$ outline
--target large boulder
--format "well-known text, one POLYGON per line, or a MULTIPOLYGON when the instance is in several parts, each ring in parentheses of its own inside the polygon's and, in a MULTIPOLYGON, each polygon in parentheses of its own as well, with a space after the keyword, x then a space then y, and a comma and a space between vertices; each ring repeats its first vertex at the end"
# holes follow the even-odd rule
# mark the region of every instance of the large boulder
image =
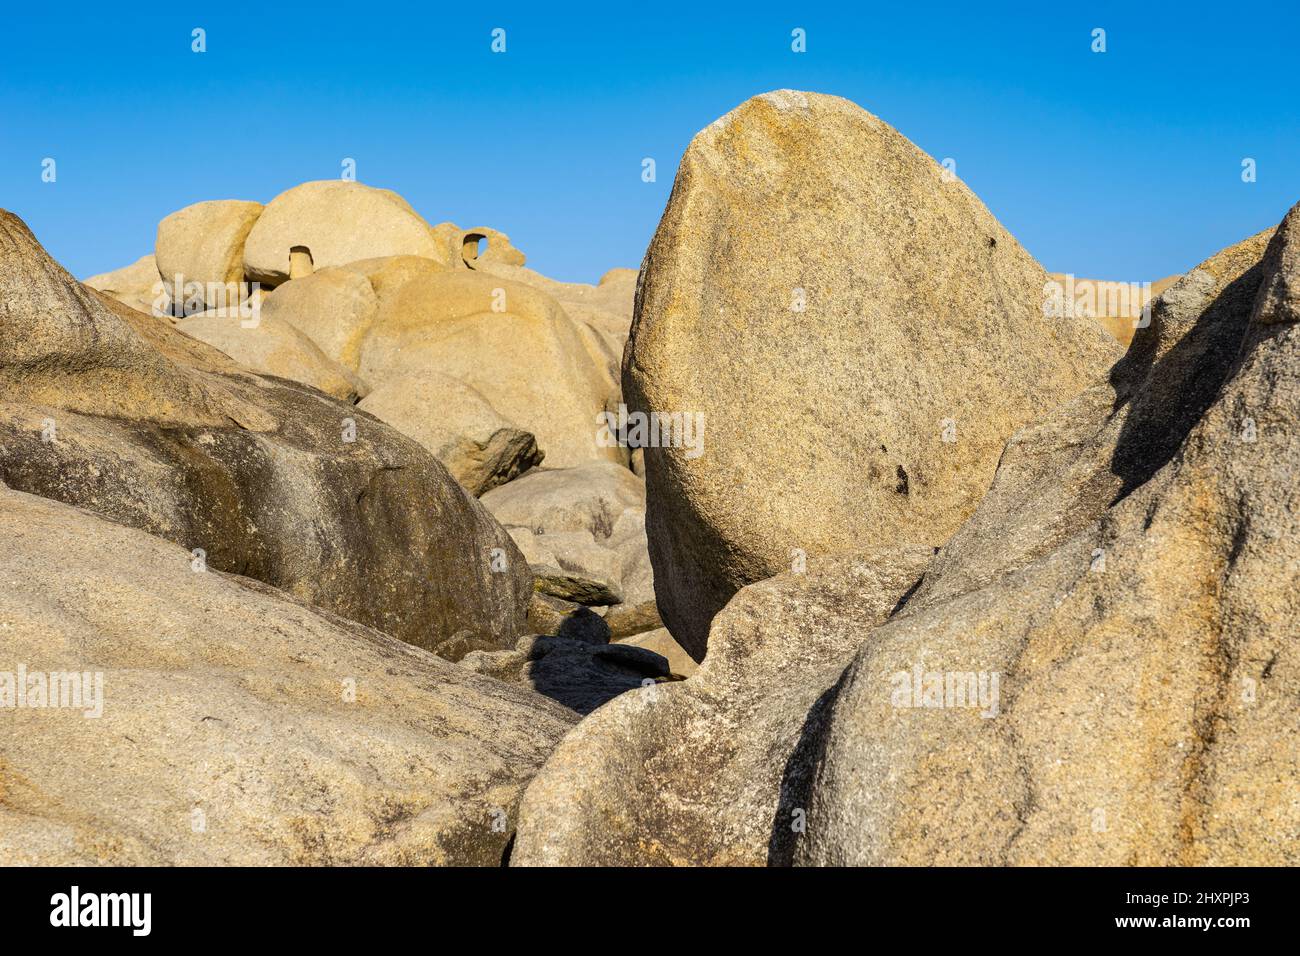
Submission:
POLYGON ((447 245, 436 238, 429 225, 397 193, 343 180, 305 182, 278 195, 269 203, 248 235, 244 248, 244 269, 248 278, 273 287, 291 278, 291 252, 296 249, 306 250, 304 261, 314 270, 372 258, 405 255, 419 256, 447 263, 447 245))
POLYGON ((323 269, 308 276, 284 283, 267 296, 262 305, 261 314, 264 318, 289 324, 305 335, 331 360, 355 373, 358 369, 361 341, 379 314, 379 301, 370 279, 355 269, 336 267, 323 269))
POLYGON ((181 544, 208 566, 256 578, 304 600, 424 647, 511 647, 523 629, 533 579, 509 536, 426 450, 376 419, 309 388, 244 372, 220 352, 77 283, 53 261, 18 218, 0 210, 0 478, 13 488, 85 507, 109 518, 181 544))
POLYGON ((380 384, 395 376, 429 368, 458 379, 478 391, 499 414, 534 434, 551 467, 566 467, 601 459, 626 465, 628 449, 601 440, 599 417, 618 394, 614 350, 595 330, 569 317, 554 299, 534 289, 478 272, 464 271, 415 277, 394 288, 363 335, 357 369, 364 379, 380 384))
POLYGON ((739 588, 787 568, 795 550, 812 555, 906 543, 939 546, 970 516, 988 486, 1004 442, 1013 431, 1094 382, 1120 354, 1119 345, 1094 323, 1046 318, 1042 304, 1047 275, 969 190, 887 124, 844 99, 786 90, 753 98, 698 133, 684 156, 669 202, 644 261, 632 332, 624 358, 623 391, 633 412, 702 416, 707 428, 701 448, 662 434, 645 452, 649 532, 661 613, 673 636, 698 659, 705 651, 709 622, 739 588))
POLYGON ((57 502, 0 487, 0 601, 5 673, 0 675, 4 739, 0 772, 0 858, 10 865, 500 865, 513 831, 517 803, 524 784, 574 719, 572 713, 529 691, 484 678, 381 633, 304 605, 250 579, 194 570, 188 550, 57 502), (50 674, 73 676, 81 707, 35 707, 34 679, 50 688, 50 674), (25 706, 18 706, 14 670, 26 667, 25 706))
POLYGON ((1300 274, 1284 252, 1300 233, 1299 206, 1273 236, 1254 236, 1201 264, 1163 294, 1112 380, 1113 393, 1085 396, 1012 440, 986 502, 940 557, 903 611, 865 640, 829 703, 833 716, 821 739, 797 861, 816 864, 1293 865, 1300 861, 1300 707, 1300 663, 1291 647, 1300 617, 1300 329, 1294 316, 1276 312, 1275 290, 1293 287, 1300 274), (971 686, 993 690, 989 704, 962 705, 971 686))
POLYGON ((532 434, 499 415, 482 395, 461 381, 431 370, 390 378, 357 406, 418 441, 435 455, 470 493, 477 496, 506 483, 542 462, 544 455, 532 434))
POLYGON ((1156 300, 1152 322, 1109 378, 1013 436, 980 508, 932 561, 924 548, 890 549, 853 559, 809 557, 806 568, 745 587, 714 620, 705 663, 685 684, 635 691, 608 704, 569 734, 526 793, 513 863, 1122 864, 1294 864, 1300 857, 1300 805, 1293 800, 1300 763, 1300 669, 1285 643, 1300 621, 1300 438, 1293 427, 1300 409, 1300 326, 1272 323, 1268 311, 1286 243, 1300 228, 1300 211, 1291 213, 1278 236, 1257 235, 1209 259, 1156 300))
MULTIPOLYGON (((237 306, 242 299, 244 275, 243 257, 246 238, 264 209, 259 202, 233 200, 201 201, 172 213, 159 222, 154 255, 158 270, 172 289, 175 298, 190 301, 191 295, 185 287, 194 282, 200 287, 197 296, 207 309, 237 306)), ((205 311, 201 308, 188 311, 205 311)))

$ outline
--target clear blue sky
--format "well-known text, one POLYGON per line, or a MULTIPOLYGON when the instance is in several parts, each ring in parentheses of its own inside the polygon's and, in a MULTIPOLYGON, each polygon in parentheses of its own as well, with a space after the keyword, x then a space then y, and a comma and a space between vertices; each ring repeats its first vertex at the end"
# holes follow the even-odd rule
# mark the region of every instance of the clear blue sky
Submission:
POLYGON ((0 25, 0 204, 22 216, 52 253, 79 277, 121 266, 151 250, 157 220, 190 202, 216 198, 268 199, 298 182, 339 176, 343 157, 356 158, 360 181, 400 191, 428 220, 502 228, 529 256, 529 264, 558 279, 592 281, 611 266, 637 266, 668 195, 679 158, 693 133, 749 96, 782 86, 839 94, 878 114, 936 158, 955 157, 958 173, 1049 270, 1124 280, 1153 279, 1186 269, 1223 246, 1276 222, 1300 196, 1300 74, 1295 67, 1300 18, 1296 3, 1038 4, 859 3, 840 13, 812 4, 744 4, 733 13, 659 1, 557 6, 557 13, 498 3, 311 3, 128 4, 120 11, 77 2, 10 4, 0 25), (493 27, 506 28, 507 53, 495 56, 489 49, 493 27), (790 31, 807 29, 808 52, 791 53, 790 31), (41 160, 57 159, 57 183, 41 183, 41 160), (207 53, 191 53, 192 28, 207 30, 207 53), (1107 30, 1107 53, 1090 52, 1094 26, 1107 30), (1242 158, 1257 160, 1258 182, 1241 182, 1242 158), (658 182, 641 182, 641 159, 658 162, 658 182))

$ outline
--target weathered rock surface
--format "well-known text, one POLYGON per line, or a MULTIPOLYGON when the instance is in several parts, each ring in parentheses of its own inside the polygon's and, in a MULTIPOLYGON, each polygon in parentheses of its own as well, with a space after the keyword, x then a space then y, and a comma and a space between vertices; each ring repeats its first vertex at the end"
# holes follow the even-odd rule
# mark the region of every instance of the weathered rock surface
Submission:
POLYGON ((102 673, 102 716, 87 719, 83 709, 4 709, 0 770, 0 859, 11 865, 499 865, 510 837, 521 788, 573 720, 571 713, 536 694, 476 675, 379 632, 303 605, 262 584, 217 572, 195 573, 186 550, 73 507, 0 487, 0 636, 7 669, 24 662, 28 673, 102 673))
POLYGON ((357 406, 418 441, 441 461, 451 474, 475 497, 508 482, 541 463, 544 456, 533 435, 498 414, 482 395, 461 381, 431 370, 390 379, 357 406))
POLYGON ((1294 207, 1284 219, 1278 229, 1276 241, 1271 244, 1267 252, 1267 260, 1264 265, 1265 279, 1260 288, 1254 308, 1253 322, 1262 325, 1300 320, 1300 221, 1300 213, 1294 207))
POLYGON ((241 366, 257 373, 276 376, 309 385, 333 397, 349 403, 369 392, 366 386, 353 372, 327 357, 312 340, 294 326, 273 316, 260 315, 256 318, 243 319, 224 309, 221 313, 203 313, 178 320, 175 326, 186 334, 218 349, 241 366))
POLYGON ((930 549, 906 549, 856 559, 814 559, 806 573, 790 572, 743 589, 714 621, 708 657, 688 681, 633 690, 612 701, 578 725, 560 745, 525 793, 512 865, 584 865, 687 864, 752 865, 788 861, 793 845, 794 811, 807 806, 804 784, 811 765, 810 742, 823 716, 819 702, 873 626, 885 620, 925 567, 930 549))
POLYGON ((378 315, 379 301, 370 279, 358 270, 347 268, 326 268, 306 277, 284 283, 264 300, 261 313, 264 317, 292 325, 312 340, 328 358, 354 372, 358 371, 361 342, 378 315))
POLYGON ((986 502, 944 552, 904 610, 863 644, 830 704, 833 716, 822 741, 798 862, 824 864, 1294 865, 1300 858, 1300 805, 1294 798, 1300 755, 1300 668, 1290 640, 1300 622, 1300 433, 1300 330, 1294 321, 1261 321, 1257 305, 1298 279, 1284 252, 1297 226, 1294 210, 1274 237, 1259 235, 1212 257, 1165 292, 1112 378, 1113 396, 1088 395, 1013 439, 986 502), (926 706, 898 706, 899 677, 920 666, 926 673, 999 674, 1001 690, 990 718, 969 707, 952 707, 945 688, 926 706))
POLYGON ((446 265, 447 250, 428 225, 399 194, 349 181, 327 180, 304 183, 280 194, 268 204, 247 237, 244 249, 244 271, 249 278, 272 287, 290 279, 290 252, 297 247, 308 249, 313 270, 379 257, 410 255, 425 257, 446 265))
POLYGON ((484 495, 480 502, 504 525, 526 527, 538 534, 567 531, 586 530, 599 540, 609 539, 625 509, 645 507, 644 483, 626 468, 612 463, 594 462, 580 467, 541 470, 530 473, 484 495))
POLYGON ((523 267, 526 261, 525 254, 513 246, 506 234, 488 227, 476 227, 465 231, 459 238, 460 248, 456 253, 464 264, 473 269, 501 265, 508 267, 523 267), (484 240, 487 247, 481 246, 484 240))
POLYGON ((20 219, 0 211, 0 478, 10 487, 88 508, 106 517, 203 552, 208 566, 262 580, 307 602, 429 648, 459 634, 494 647, 511 647, 522 630, 533 581, 508 534, 424 449, 377 420, 311 389, 242 372, 218 351, 78 284, 45 253, 20 219))
POLYGON ((618 394, 613 351, 597 332, 568 316, 555 300, 531 288, 477 272, 463 271, 413 278, 395 287, 364 334, 357 369, 365 380, 380 384, 398 375, 431 369, 462 381, 480 393, 499 414, 533 434, 552 467, 569 467, 597 459, 627 464, 627 448, 602 446, 598 441, 597 417, 618 394))
POLYGON ((671 675, 685 679, 697 672, 699 666, 672 638, 666 628, 658 627, 653 629, 618 639, 617 643, 643 648, 663 656, 668 662, 671 675))
POLYGON ((597 542, 591 533, 585 530, 553 532, 539 535, 526 527, 507 527, 534 575, 535 587, 539 592, 579 604, 605 606, 622 602, 621 557, 617 552, 597 542))
POLYGON ((235 200, 216 200, 196 203, 170 214, 159 223, 155 248, 156 269, 172 287, 184 290, 189 283, 198 283, 202 288, 199 294, 207 308, 235 306, 246 296, 240 294, 244 276, 244 247, 246 239, 263 210, 261 203, 235 200), (209 295, 209 291, 219 293, 216 299, 209 295))
POLYGON ((707 426, 702 454, 683 446, 645 448, 650 536, 660 611, 673 636, 697 659, 704 654, 709 622, 739 588, 788 568, 794 548, 814 556, 901 542, 939 546, 970 516, 987 488, 1003 445, 1012 432, 1090 385, 1119 356, 1119 346, 1094 323, 1045 319, 1042 302, 1046 273, 965 186, 885 123, 844 99, 780 90, 750 100, 696 135, 683 159, 669 203, 643 264, 633 329, 624 359, 623 390, 629 407, 644 413, 703 413, 707 426))

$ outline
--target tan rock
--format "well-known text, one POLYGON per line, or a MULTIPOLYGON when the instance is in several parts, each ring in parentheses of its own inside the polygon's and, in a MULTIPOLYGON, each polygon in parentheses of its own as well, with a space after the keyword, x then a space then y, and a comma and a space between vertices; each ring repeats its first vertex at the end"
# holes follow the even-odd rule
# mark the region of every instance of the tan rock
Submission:
POLYGON ((467 230, 459 237, 459 249, 453 250, 454 254, 467 266, 472 269, 477 269, 485 265, 499 264, 512 267, 522 267, 526 261, 526 256, 512 245, 507 235, 497 230, 485 226, 467 230))
POLYGON ((379 632, 302 605, 266 585, 213 571, 194 573, 187 550, 60 503, 0 487, 0 613, 6 669, 92 675, 82 708, 4 708, 4 751, 0 766, 0 858, 10 865, 244 865, 499 865, 513 831, 516 804, 524 784, 573 720, 573 713, 525 689, 483 678, 379 632), (94 699, 103 704, 98 717, 86 717, 94 699))
POLYGON ((484 495, 481 502, 503 525, 528 527, 538 534, 562 531, 586 530, 599 540, 609 538, 625 509, 644 507, 644 484, 627 469, 611 463, 594 463, 576 468, 535 471, 484 495))
POLYGON ((702 449, 669 442, 646 448, 649 534, 659 606, 673 637, 697 659, 704 654, 709 622, 739 588, 790 568, 795 552, 813 555, 907 543, 941 545, 971 514, 987 487, 1006 439, 1013 431, 1099 379, 1119 354, 1119 346, 1096 325, 1048 319, 1042 313, 1046 273, 965 186, 888 125, 844 99, 786 90, 753 98, 696 135, 683 160, 667 209, 647 253, 634 323, 623 366, 623 391, 634 412, 702 415, 707 428, 702 449))
POLYGON ((85 285, 102 292, 137 311, 147 314, 161 316, 170 314, 170 296, 164 286, 153 253, 142 257, 132 264, 117 270, 92 276, 84 280, 85 285))
POLYGON ((178 301, 188 299, 190 294, 187 288, 191 283, 197 284, 204 307, 197 310, 235 306, 245 298, 243 257, 245 240, 263 210, 261 203, 235 200, 201 201, 166 216, 158 225, 155 254, 158 271, 173 288, 182 290, 181 294, 172 293, 178 301))
POLYGON ((478 496, 511 480, 542 462, 544 456, 532 434, 499 415, 482 395, 460 381, 432 370, 393 378, 359 403, 359 407, 413 438, 435 455, 471 494, 478 496))
MULTIPOLYGON (((304 278, 292 280, 279 286, 263 301, 262 316, 290 324, 310 338, 328 358, 354 372, 358 371, 361 342, 379 315, 379 301, 370 280, 360 272, 345 268, 326 268, 304 278)), ((369 379, 373 384, 380 380, 369 379)))
POLYGON ((358 369, 363 378, 375 384, 415 370, 432 369, 461 380, 484 396, 498 413, 535 435, 551 466, 566 467, 597 459, 627 463, 628 449, 601 445, 597 418, 618 390, 611 370, 612 354, 589 327, 568 317, 553 299, 527 287, 467 270, 412 279, 397 286, 364 336, 358 369))
POLYGON ((328 358, 312 340, 294 326, 273 316, 241 319, 237 313, 230 315, 227 310, 220 313, 204 313, 179 320, 175 325, 184 333, 220 350, 240 365, 260 374, 272 375, 307 384, 333 397, 350 403, 369 391, 353 372, 328 358))
POLYGON ((576 283, 566 283, 551 279, 530 269, 499 262, 480 262, 475 265, 476 269, 538 289, 558 301, 570 316, 583 322, 612 341, 619 361, 630 330, 638 270, 621 268, 610 270, 603 275, 598 286, 576 283))
POLYGON ((431 649, 460 634, 460 646, 512 647, 524 625, 532 578, 509 536, 424 448, 365 413, 284 379, 258 378, 217 350, 76 282, 54 262, 17 217, 0 210, 0 298, 5 314, 0 326, 0 474, 12 488, 74 504, 182 545, 210 568, 239 572, 285 590, 295 597, 431 649))
POLYGON ((797 861, 816 864, 1293 865, 1300 859, 1300 806, 1294 799, 1300 762, 1300 669, 1286 646, 1300 621, 1300 436, 1294 427, 1300 405, 1300 327, 1258 322, 1256 303, 1297 278, 1281 251, 1289 239, 1286 220, 1275 236, 1255 236, 1205 261, 1162 295, 1113 378, 1113 399, 1082 400, 1060 410, 1055 420, 1016 435, 982 508, 947 548, 903 612, 866 639, 832 700, 797 861), (968 706, 915 705, 917 680, 899 680, 921 663, 922 673, 1002 675, 990 716, 968 706))
POLYGON ((428 224, 396 193, 340 179, 304 183, 279 195, 268 204, 245 241, 244 270, 249 278, 273 287, 290 278, 290 252, 297 247, 308 251, 311 271, 378 257, 416 254, 446 264, 446 247, 437 241, 428 224))
POLYGON ((509 527, 511 535, 534 575, 535 587, 539 592, 572 602, 589 606, 606 606, 623 601, 623 591, 621 583, 621 556, 615 551, 597 542, 588 530, 559 531, 539 535, 525 527, 509 527))

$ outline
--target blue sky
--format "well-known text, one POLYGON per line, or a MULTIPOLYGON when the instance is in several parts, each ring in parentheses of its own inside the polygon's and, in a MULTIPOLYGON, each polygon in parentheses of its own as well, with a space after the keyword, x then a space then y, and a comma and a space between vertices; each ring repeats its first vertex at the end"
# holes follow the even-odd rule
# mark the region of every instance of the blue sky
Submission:
POLYGON ((1069 2, 1037 5, 856 4, 850 13, 797 4, 744 4, 733 12, 665 2, 563 5, 559 13, 497 3, 336 5, 318 0, 299 4, 130 4, 123 13, 80 3, 11 5, 0 28, 0 204, 22 216, 49 250, 78 277, 121 266, 151 250, 157 221, 195 200, 225 198, 267 200, 300 181, 338 177, 344 157, 355 158, 360 181, 395 189, 429 220, 503 229, 539 271, 564 280, 593 281, 609 267, 638 265, 667 198, 679 158, 694 132, 750 96, 783 86, 839 94, 879 115, 936 158, 954 157, 958 173, 1046 268, 1093 277, 1142 281, 1185 270, 1213 252, 1277 221, 1300 196, 1300 80, 1293 63, 1300 16, 1293 3, 1147 5, 1069 2), (641 182, 642 158, 656 158, 658 181, 641 182), (191 29, 206 29, 207 53, 191 52, 191 29), (506 29, 506 54, 489 50, 494 27, 506 29), (807 53, 791 52, 790 32, 807 30, 807 53), (41 182, 41 161, 57 161, 57 182, 41 182), (1106 29, 1107 52, 1090 51, 1095 27, 1106 29), (1242 183, 1241 162, 1256 160, 1257 182, 1242 183))

